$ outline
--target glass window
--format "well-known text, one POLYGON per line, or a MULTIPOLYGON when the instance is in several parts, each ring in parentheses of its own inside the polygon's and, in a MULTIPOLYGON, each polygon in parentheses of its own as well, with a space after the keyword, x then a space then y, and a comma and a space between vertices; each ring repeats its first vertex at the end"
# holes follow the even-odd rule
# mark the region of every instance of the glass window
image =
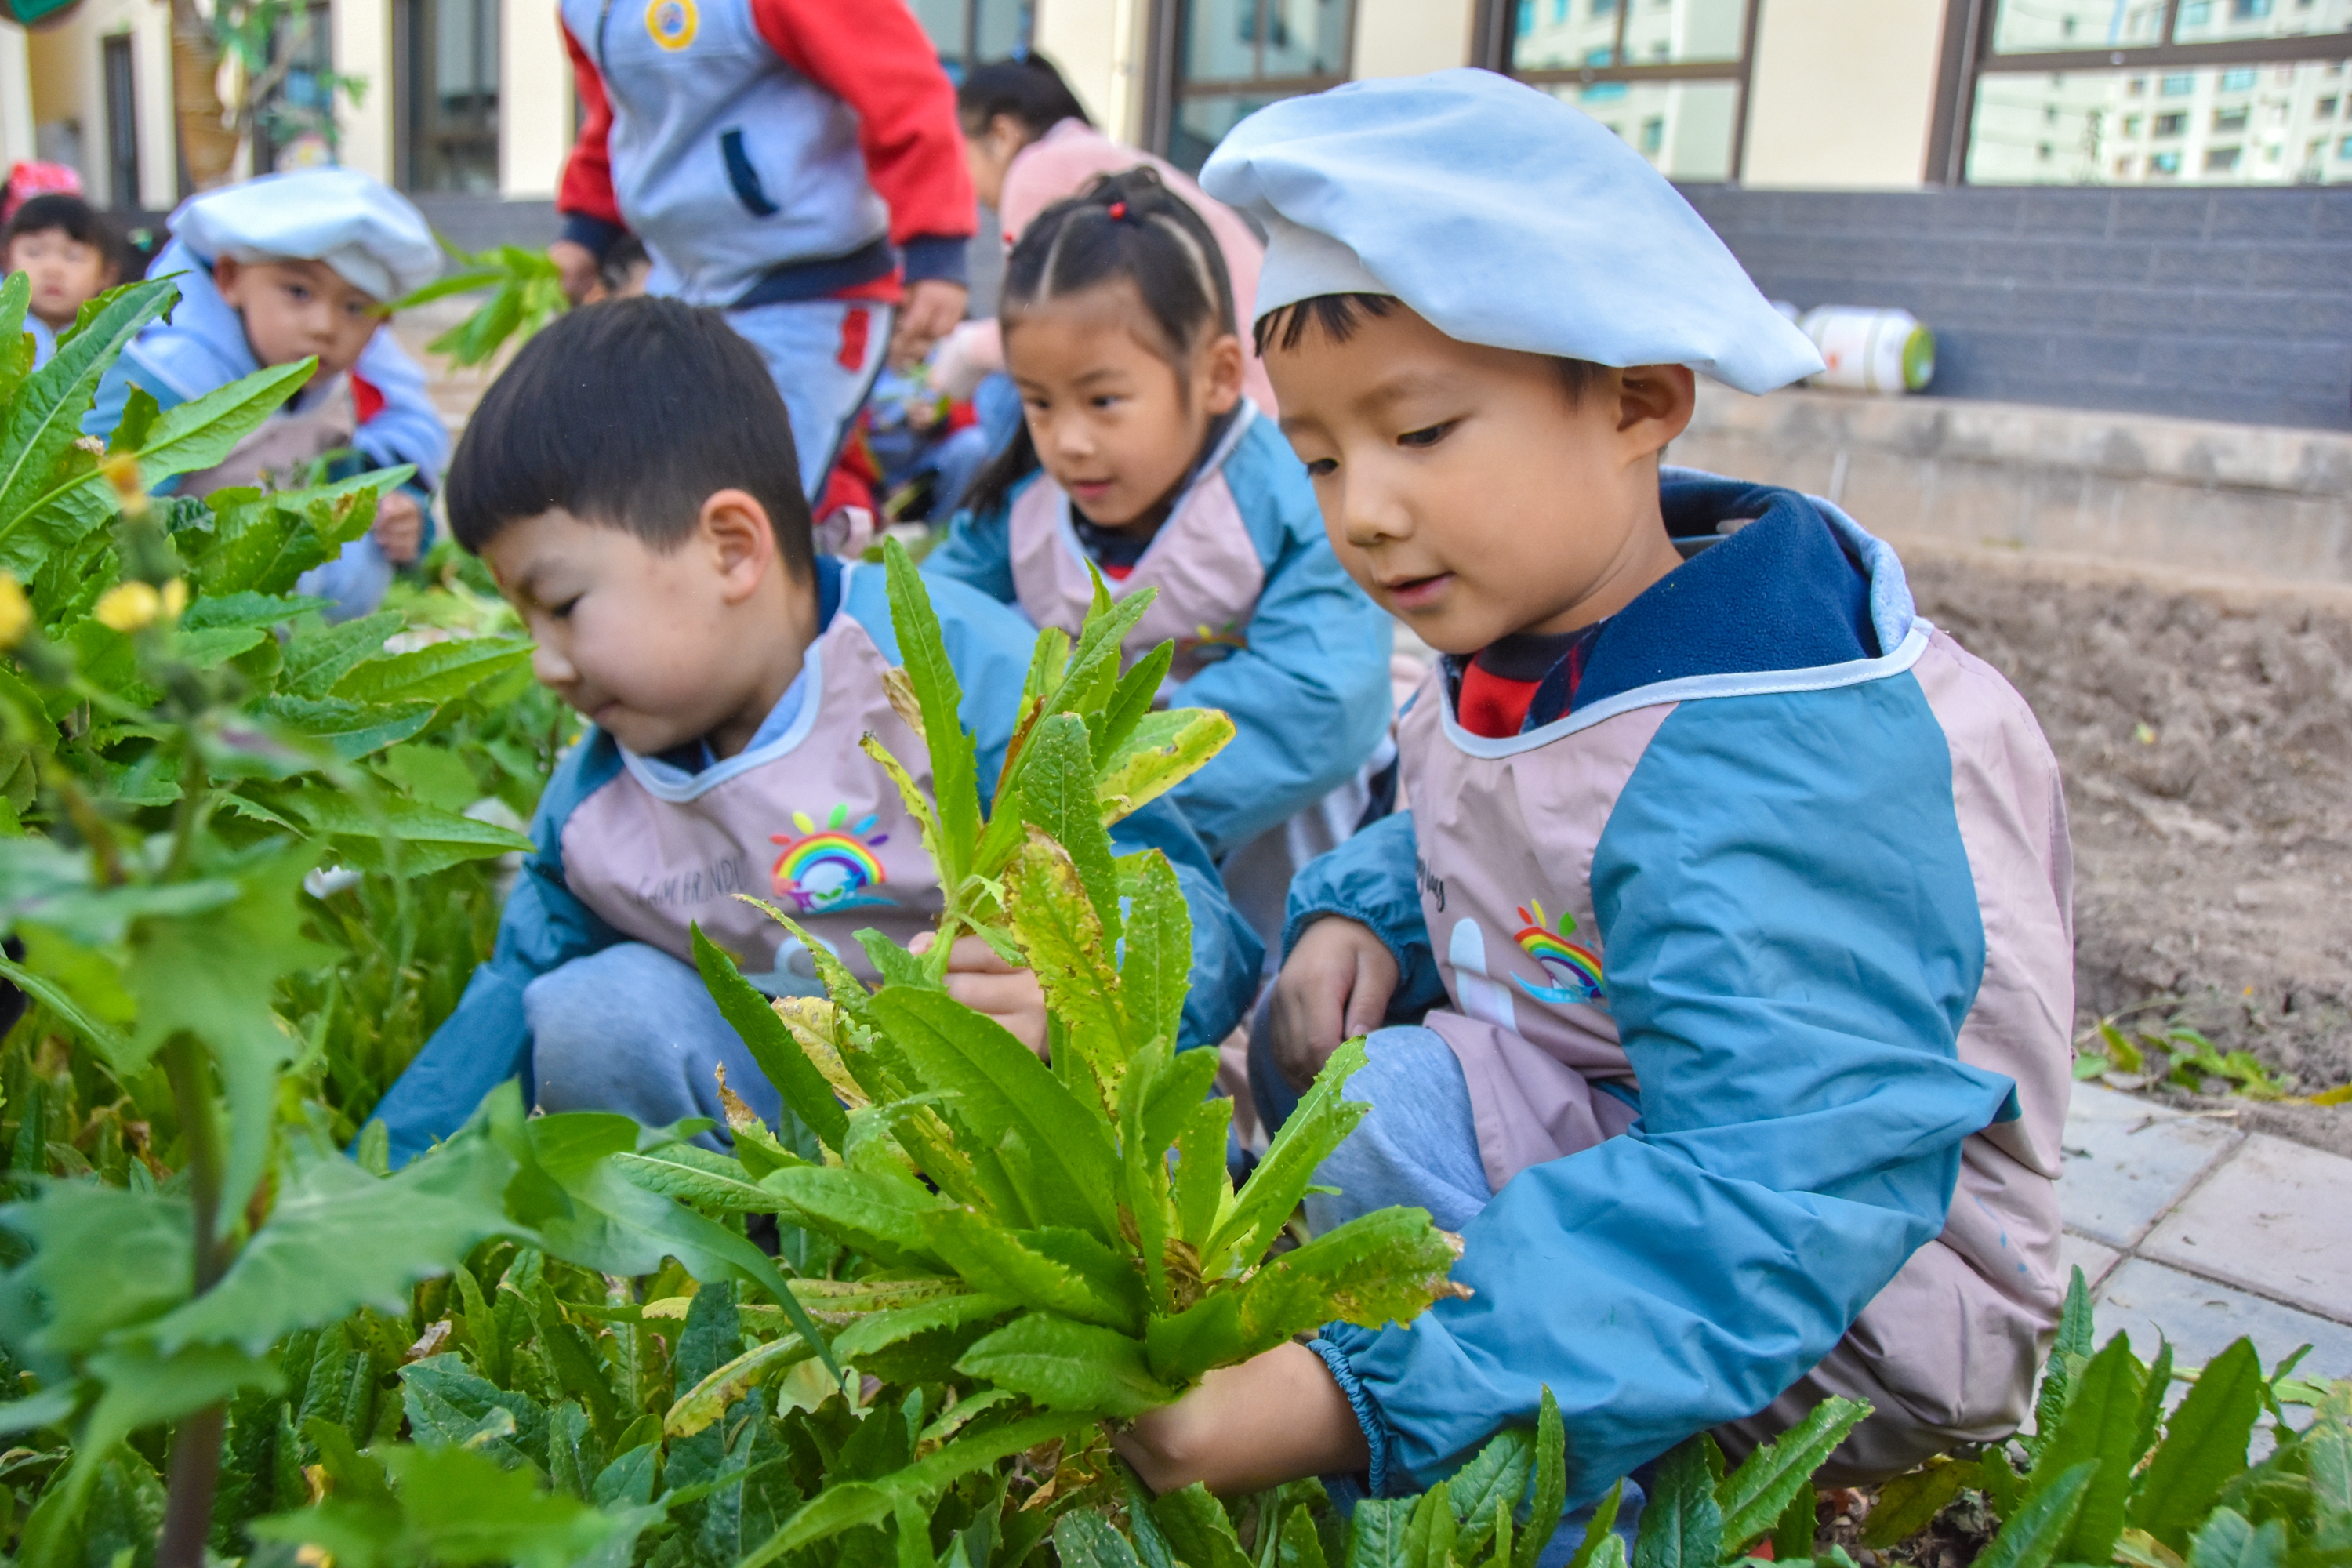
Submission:
POLYGON ((909 0, 911 10, 926 32, 951 78, 960 79, 969 63, 1004 58, 1029 42, 1034 26, 1034 0, 909 0))
POLYGON ((1521 6, 1507 54, 1511 72, 1594 114, 1675 178, 1700 181, 1733 178, 1748 68, 1742 56, 1750 0, 1654 0, 1639 5, 1595 0, 1589 5, 1547 8, 1538 22, 1521 6))
POLYGON ((2126 169, 2117 160, 2139 136, 2141 115, 2128 111, 2128 79, 2121 71, 2069 71, 2056 87, 2046 74, 1986 72, 1979 80, 1969 132, 1966 179, 1976 184, 2097 184, 2157 178, 2228 184, 2281 184, 2302 181, 2352 181, 2352 166, 2292 153, 2312 142, 2330 143, 2341 95, 2318 96, 2327 62, 2306 60, 2289 67, 2290 81, 2275 93, 2265 88, 2260 113, 2242 98, 2225 98, 2204 108, 2232 68, 2207 67, 2189 73, 2187 89, 2173 96, 2181 106, 2146 116, 2147 134, 2159 149, 2138 169, 2126 169), (2244 140, 2258 126, 2263 144, 2279 148, 2278 156, 2247 152, 2244 140))
POLYGON ((2195 78, 2190 73, 2164 76, 2159 85, 2159 95, 2164 96, 2182 96, 2193 91, 2195 78))
POLYGON ((1636 129, 1631 142, 1648 162, 1673 180, 1715 184, 1730 178, 1733 121, 1740 96, 1739 83, 1731 80, 1647 81, 1604 84, 1580 89, 1572 84, 1550 84, 1550 90, 1598 116, 1622 138, 1629 125, 1636 129), (1599 101, 1606 107, 1597 110, 1593 95, 1603 85, 1612 89, 1612 97, 1599 101))
POLYGON ((2200 27, 2210 23, 2211 8, 2210 0, 2188 0, 2182 6, 2178 25, 2182 27, 2200 27))
POLYGON ((2255 85, 2258 72, 2249 68, 2224 71, 2221 75, 2219 85, 2221 92, 2250 91, 2255 85))
POLYGON ((499 145, 500 0, 404 0, 395 16, 399 134, 398 163, 402 185, 418 191, 491 193, 499 187, 499 145))
MULTIPOLYGON (((1347 79, 1353 20, 1353 0, 1185 0, 1181 20, 1167 155, 1181 167, 1195 171, 1234 123, 1267 102, 1294 93, 1318 90, 1347 79)), ((1525 26, 1537 9, 1533 0, 1517 0, 1518 18, 1525 26)))

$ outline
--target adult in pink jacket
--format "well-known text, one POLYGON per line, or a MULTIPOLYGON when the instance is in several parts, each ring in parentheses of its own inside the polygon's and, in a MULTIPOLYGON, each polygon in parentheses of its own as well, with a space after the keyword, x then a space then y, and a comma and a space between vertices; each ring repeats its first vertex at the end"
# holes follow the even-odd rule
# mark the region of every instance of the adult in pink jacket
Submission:
MULTIPOLYGON (((957 93, 967 160, 979 200, 996 209, 1008 252, 1030 222, 1049 205, 1085 191, 1100 176, 1148 164, 1204 220, 1223 253, 1240 321, 1251 320, 1265 246, 1237 212, 1209 196, 1187 175, 1157 155, 1113 140, 1097 128, 1053 64, 1035 52, 981 66, 967 75, 957 93)), ((988 320, 965 322, 940 351, 934 374, 952 394, 964 396, 983 375, 1004 368, 998 323, 988 320)), ((1244 339, 1244 391, 1268 415, 1278 413, 1275 394, 1253 346, 1244 339)))

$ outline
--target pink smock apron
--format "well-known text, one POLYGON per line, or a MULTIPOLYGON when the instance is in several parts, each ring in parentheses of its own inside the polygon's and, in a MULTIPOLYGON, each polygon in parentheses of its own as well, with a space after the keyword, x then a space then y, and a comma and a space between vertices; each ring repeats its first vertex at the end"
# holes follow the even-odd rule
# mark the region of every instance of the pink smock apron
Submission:
POLYGON ((808 700, 784 736, 681 780, 664 776, 624 751, 624 773, 580 805, 564 825, 562 850, 567 885, 583 903, 622 933, 692 963, 689 926, 697 924, 756 980, 772 971, 782 990, 814 973, 783 926, 735 895, 751 893, 796 919, 866 979, 877 978, 853 932, 873 927, 902 943, 934 925, 941 905, 936 873, 914 822, 887 774, 858 745, 869 731, 904 763, 925 791, 931 787, 925 748, 886 700, 883 675, 892 667, 861 623, 838 613, 832 625, 807 650, 803 677, 808 700))
POLYGON ((223 489, 251 486, 275 489, 299 488, 307 482, 309 466, 329 454, 351 447, 357 429, 356 411, 347 374, 337 377, 304 412, 274 412, 241 441, 214 468, 180 478, 177 489, 180 494, 199 498, 223 489))
MULTIPOLYGON (((1243 643, 1265 581, 1265 567, 1223 470, 1223 463, 1256 416, 1255 407, 1244 397, 1231 425, 1124 582, 1105 581, 1115 602, 1150 586, 1160 595, 1125 641, 1123 652, 1132 660, 1167 639, 1176 644, 1169 684, 1179 684, 1243 643)), ((1077 634, 1092 602, 1091 563, 1075 531, 1068 496, 1043 472, 1012 503, 1008 521, 1011 566, 1019 605, 1033 625, 1077 634)))
MULTIPOLYGON (((1841 1472, 1859 1476, 1899 1471, 1955 1443, 1990 1441, 2017 1429, 2043 1327, 2056 1318, 2060 1222, 2056 1194, 2072 1018, 2053 1015, 2048 998, 2072 996, 2071 868, 2055 764, 2024 702, 1995 672, 1922 620, 1897 649, 1867 666, 1869 679, 1911 671, 1953 743, 1954 794, 1988 945, 1981 984, 1957 1042, 1960 1060, 2014 1079, 2023 1114, 1967 1138, 1945 1231, 1910 1258, 1822 1363, 1759 1415, 1717 1432, 1743 1450, 1791 1425, 1828 1394, 1869 1399, 1877 1410, 1837 1455, 1841 1472)), ((1453 717, 1441 670, 1433 669, 1399 726, 1404 784, 1412 806, 1423 914, 1452 1005, 1424 1020, 1454 1050, 1467 1081, 1482 1162, 1494 1191, 1527 1167, 1578 1152, 1626 1131, 1637 1112, 1620 1094, 1639 1089, 1609 1006, 1606 955, 1590 890, 1594 851, 1622 788, 1676 701, 1632 692, 1505 743, 1468 734, 1453 717)))

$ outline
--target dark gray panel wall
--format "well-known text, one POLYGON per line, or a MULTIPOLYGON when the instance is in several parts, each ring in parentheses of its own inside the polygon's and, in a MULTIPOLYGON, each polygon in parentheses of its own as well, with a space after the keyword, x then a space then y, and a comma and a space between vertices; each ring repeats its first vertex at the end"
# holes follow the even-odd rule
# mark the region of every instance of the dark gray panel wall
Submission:
POLYGON ((1769 296, 1805 307, 1832 303, 1904 307, 1935 328, 1939 342, 1936 395, 2163 414, 2266 425, 2352 429, 2352 187, 2244 190, 1968 188, 1898 193, 1794 193, 1705 186, 1684 190, 1769 296))

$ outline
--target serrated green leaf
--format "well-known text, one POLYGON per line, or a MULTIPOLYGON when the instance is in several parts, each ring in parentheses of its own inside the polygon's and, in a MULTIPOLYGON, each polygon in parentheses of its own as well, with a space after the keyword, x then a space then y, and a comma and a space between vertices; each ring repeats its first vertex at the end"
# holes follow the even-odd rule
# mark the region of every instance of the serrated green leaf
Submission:
POLYGON ((714 1370, 678 1397, 664 1418, 664 1431, 672 1438, 689 1436, 717 1422, 736 1401, 784 1369, 814 1357, 816 1349, 796 1333, 789 1333, 748 1351, 714 1370))
POLYGON ((2241 1338, 2213 1358, 2166 1424, 2166 1435, 2148 1461, 2142 1483, 2126 1509, 2127 1520, 2178 1552, 2187 1550, 2189 1533, 2227 1483, 2246 1468, 2249 1441, 2261 1410, 2262 1368, 2251 1340, 2241 1338))
POLYGON ((696 964, 717 1005, 789 1109, 830 1148, 838 1151, 847 1131, 847 1117, 829 1085, 767 999, 743 979, 732 958, 708 940, 698 924, 690 930, 696 964))
POLYGON ((932 1249, 976 1291, 1129 1333, 1139 1331, 1142 1326, 1123 1302, 1098 1292, 1080 1272, 1029 1246, 1011 1229, 967 1207, 941 1208, 923 1216, 932 1249))
POLYGON ((532 645, 526 639, 502 637, 482 637, 434 643, 402 653, 370 658, 352 667, 335 682, 329 696, 366 704, 440 703, 465 696, 530 663, 532 645))
POLYGON ((312 358, 265 368, 163 411, 138 443, 140 481, 150 489, 170 478, 210 468, 227 458, 231 450, 309 381, 317 365, 312 358))
POLYGON ((503 1194, 516 1168, 513 1159, 476 1131, 448 1142, 382 1180, 339 1156, 294 1151, 268 1221, 255 1233, 215 1289, 152 1323, 144 1331, 166 1354, 194 1343, 231 1343, 257 1355, 294 1330, 333 1323, 365 1306, 387 1312, 405 1311, 415 1282, 447 1272, 478 1243, 493 1236, 526 1236, 505 1216, 503 1194))
POLYGON ((1092 755, 1086 721, 1073 713, 1046 716, 1036 727, 1025 748, 1019 810, 1024 821, 1058 845, 1071 862, 1097 921, 1109 940, 1115 942, 1122 932, 1118 879, 1110 845, 1095 797, 1092 755))
POLYGON ((1423 1568, 1410 1551, 1411 1523, 1418 1502, 1413 1498, 1396 1499, 1368 1499, 1359 1503, 1351 1520, 1348 1568, 1423 1568))
POLYGON ((1020 1393, 1045 1409, 1130 1417, 1174 1397, 1176 1393, 1152 1375, 1140 1342, 1128 1334, 1040 1312, 1030 1312, 978 1342, 957 1361, 957 1370, 1020 1393))
POLYGON ((1976 1568, 2047 1568, 2069 1533, 2097 1468, 2097 1461, 2086 1459, 2040 1484, 2004 1524, 1990 1545, 1977 1560, 1976 1568))
POLYGON ((1457 1524, 1456 1552, 1463 1561, 1472 1561, 1494 1536, 1496 1510, 1515 1510, 1529 1482, 1535 1447, 1533 1434, 1524 1427, 1505 1426, 1447 1481, 1457 1524))
POLYGON ((1024 1173, 1013 1177, 1029 1211, 1049 1223, 1080 1226, 1106 1238, 1119 1234, 1111 1197, 1117 1189, 1118 1159, 1101 1119, 1087 1110, 1051 1070, 1003 1027, 940 993, 892 986, 875 995, 871 1006, 929 1089, 953 1094, 959 1116, 985 1147, 1001 1148, 1008 1132, 1015 1134, 1028 1154, 1024 1173))
MULTIPOLYGON (((1071 858, 1058 843, 1033 834, 1007 878, 1008 914, 1029 964, 1045 994, 1049 1007, 1067 1028, 1072 1046, 1080 1052, 1106 1089, 1115 1089, 1130 1050, 1145 1042, 1126 1040, 1118 973, 1112 957, 1116 934, 1103 927, 1071 858)), ((1106 839, 1103 872, 1110 875, 1106 839)))
POLYGON ((958 888, 971 868, 981 825, 975 743, 961 723, 961 688, 945 648, 941 629, 918 568, 897 540, 885 541, 884 554, 888 581, 887 595, 901 660, 920 707, 943 853, 939 868, 941 885, 958 888))
POLYGON ((1939 1458, 1885 1483, 1868 1516, 1861 1539, 1863 1545, 1879 1551, 1924 1530, 1962 1490, 1979 1480, 1979 1467, 1973 1463, 1939 1458))
POLYGON ((0 429, 0 567, 26 578, 39 563, 40 553, 53 542, 36 538, 25 525, 28 516, 52 490, 52 474, 80 435, 79 419, 91 405, 102 374, 135 334, 177 298, 176 287, 167 281, 139 283, 113 292, 83 328, 59 345, 48 362, 27 376, 16 389, 0 429))
POLYGON ((1191 985, 1192 935, 1190 910, 1173 867, 1157 849, 1138 858, 1123 883, 1129 890, 1119 970, 1119 995, 1128 1018, 1129 1038, 1147 1041, 1152 1037, 1180 1038, 1182 1007, 1191 985))
POLYGON ((1148 715, 1098 777, 1097 795, 1104 823, 1112 823, 1160 797, 1207 764, 1234 738, 1234 722, 1220 710, 1181 709, 1148 715))
POLYGON ((1322 1162, 1343 1142, 1370 1107, 1342 1098, 1343 1084, 1365 1062, 1365 1041, 1360 1037, 1343 1043, 1326 1062, 1297 1107, 1276 1133, 1266 1154, 1238 1195, 1235 1206, 1202 1251, 1204 1277, 1219 1277, 1232 1266, 1254 1264, 1297 1208, 1322 1162))
POLYGON ((2095 1563, 2108 1562, 2124 1523, 2125 1505, 2131 1480, 2132 1452, 2140 1425, 2143 1370, 2132 1355, 2127 1337, 2118 1333, 2087 1363, 2071 1393, 2063 1423, 2044 1439, 2033 1468, 2035 1482, 2086 1460, 2097 1467, 2077 1509, 2073 1528, 2056 1550, 2059 1561, 2095 1563))
POLYGON ((547 1491, 530 1469, 508 1471, 482 1454, 458 1447, 420 1448, 394 1445, 380 1455, 394 1481, 393 1501, 331 1495, 310 1510, 254 1520, 247 1528, 257 1539, 316 1548, 345 1568, 405 1568, 424 1561, 452 1566, 509 1563, 516 1568, 571 1568, 625 1537, 630 1542, 664 1510, 604 1513, 576 1499, 547 1491))
POLYGON ((1055 1552, 1062 1568, 1144 1568, 1133 1547, 1101 1515, 1086 1510, 1064 1513, 1052 1530, 1055 1552))
POLYGON ((1811 1479, 1853 1429, 1872 1412, 1869 1404, 1832 1396, 1822 1402, 1780 1436, 1761 1445, 1716 1489, 1722 1517, 1722 1539, 1726 1555, 1739 1553, 1769 1532, 1799 1492, 1811 1493, 1811 1479))
POLYGON ((1150 1503, 1150 1514, 1184 1568, 1253 1568, 1223 1506, 1202 1485, 1195 1484, 1162 1494, 1150 1503))
POLYGON ((352 763, 416 736, 431 723, 438 710, 429 704, 372 707, 336 700, 316 700, 279 695, 267 698, 257 707, 261 715, 283 726, 286 731, 319 742, 338 761, 352 763))
POLYGON ((337 857, 352 867, 368 871, 396 871, 404 877, 421 878, 465 862, 533 850, 530 837, 496 823, 479 820, 414 799, 384 794, 371 805, 325 786, 312 786, 289 796, 287 805, 314 834, 328 840, 337 857))
POLYGON ((34 1244, 31 1254, 0 1279, 0 1321, 15 1352, 60 1358, 53 1373, 64 1376, 62 1358, 88 1353, 119 1328, 162 1315, 187 1298, 192 1287, 192 1211, 184 1196, 128 1191, 89 1181, 46 1184, 33 1198, 0 1208, 0 1225, 34 1244))
POLYGON ((1633 1568, 1714 1568, 1724 1552, 1723 1518, 1706 1450, 1706 1436, 1703 1434, 1683 1442, 1659 1460, 1633 1556, 1633 1568))
MULTIPOLYGON (((379 652, 387 637, 403 628, 405 619, 397 611, 387 611, 330 626, 303 627, 286 644, 279 689, 293 696, 322 700, 346 672, 379 652)), ((225 596, 225 602, 237 602, 273 596, 241 594, 225 596)))
POLYGON ((1391 1321, 1410 1323, 1439 1298, 1458 1292, 1447 1277, 1458 1256, 1456 1246, 1433 1226, 1425 1210, 1391 1207, 1360 1215, 1293 1250, 1277 1255, 1258 1269, 1242 1291, 1240 1320, 1245 1354, 1255 1354, 1333 1319, 1376 1330, 1391 1321))
POLYGON ((834 1167, 805 1166, 773 1172, 760 1184, 795 1213, 801 1223, 878 1256, 896 1260, 929 1258, 934 1255, 926 1222, 938 1202, 911 1184, 892 1183, 867 1172, 834 1167))
POLYGON ((2272 1518, 2258 1526, 2232 1509, 2219 1509, 2191 1538, 2186 1557, 2188 1568, 2280 1568, 2287 1555, 2287 1529, 2285 1521, 2272 1518))

